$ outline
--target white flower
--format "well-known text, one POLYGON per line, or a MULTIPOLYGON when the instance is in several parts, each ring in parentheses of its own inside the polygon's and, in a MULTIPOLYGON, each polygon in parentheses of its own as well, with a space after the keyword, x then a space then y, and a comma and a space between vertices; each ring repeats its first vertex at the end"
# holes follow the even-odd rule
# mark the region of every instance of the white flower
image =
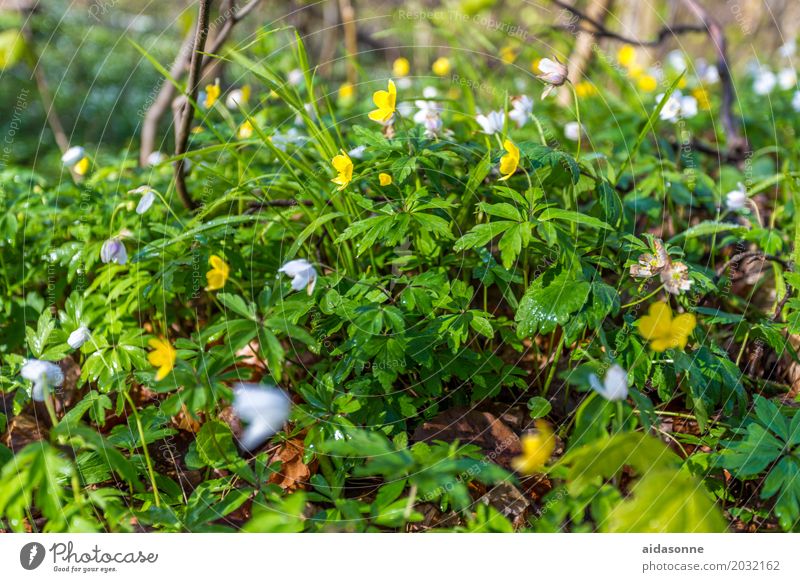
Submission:
POLYGON ((305 142, 306 137, 300 134, 296 128, 291 128, 284 134, 277 133, 271 136, 270 140, 276 148, 285 153, 287 145, 301 145, 305 142))
POLYGON ((681 292, 690 290, 693 282, 689 277, 689 271, 687 266, 681 262, 673 262, 669 261, 666 267, 660 273, 660 279, 664 286, 666 291, 675 295, 680 295, 681 292))
POLYGON ((67 342, 69 346, 73 349, 79 349, 84 343, 90 339, 91 335, 88 327, 82 325, 72 332, 69 336, 67 342))
POLYGON ((239 419, 248 424, 241 437, 240 443, 243 449, 250 451, 255 449, 262 444, 265 440, 279 431, 289 416, 291 405, 291 400, 285 392, 275 387, 262 384, 248 383, 239 383, 234 386, 234 395, 233 408, 239 419))
POLYGON ((404 101, 397 104, 396 112, 402 117, 407 118, 411 116, 414 112, 414 108, 413 104, 407 101, 404 101))
POLYGON ((366 150, 366 146, 364 145, 355 147, 348 152, 348 156, 353 159, 362 159, 366 150))
POLYGON ((779 85, 781 89, 786 90, 793 88, 797 85, 797 76, 796 71, 792 68, 783 68, 778 74, 777 80, 779 85))
POLYGON ((61 160, 64 165, 68 167, 73 167, 85 157, 85 149, 79 145, 71 147, 62 155, 61 160))
POLYGON ((621 401, 626 399, 628 395, 628 383, 627 372, 620 366, 615 364, 609 368, 602 385, 596 374, 590 374, 589 381, 592 388, 608 401, 621 401))
POLYGON ((425 119, 423 124, 425 128, 425 136, 429 138, 434 138, 440 135, 443 125, 440 115, 438 113, 434 113, 427 116, 425 119))
MULTIPOLYGON (((682 118, 689 118, 695 116, 698 111, 698 107, 697 100, 691 96, 684 96, 679 90, 675 90, 664 105, 660 113, 660 118, 665 121, 676 122, 682 118)), ((659 94, 656 98, 656 102, 660 102, 663 98, 665 94, 659 94)))
POLYGON ((107 264, 113 262, 115 262, 120 265, 126 264, 127 260, 127 254, 126 249, 123 243, 119 238, 115 237, 105 241, 102 246, 100 256, 103 263, 107 264))
POLYGON ((764 68, 757 73, 754 80, 753 91, 758 95, 767 95, 771 93, 775 87, 777 80, 776 75, 768 69, 764 68))
POLYGON ((687 69, 687 64, 683 51, 677 50, 670 51, 667 56, 667 62, 671 68, 677 71, 682 71, 687 69))
POLYGON ((716 65, 707 63, 704 59, 698 59, 696 63, 697 74, 700 81, 704 84, 710 85, 719 82, 719 71, 716 65))
POLYGON ((797 46, 795 40, 790 40, 780 47, 778 51, 780 56, 784 58, 790 58, 795 55, 797 46))
POLYGON ((800 112, 800 91, 796 91, 794 95, 792 101, 792 106, 795 111, 800 112))
POLYGON ((510 119, 515 122, 518 128, 522 128, 528 121, 533 110, 534 101, 525 95, 522 95, 511 100, 512 109, 508 113, 510 119))
POLYGON ((44 401, 50 386, 61 386, 64 380, 64 376, 59 366, 51 362, 32 359, 26 361, 21 368, 20 375, 25 379, 33 382, 32 395, 33 400, 38 401, 44 401))
POLYGON ((501 110, 491 111, 488 115, 479 114, 475 117, 477 122, 481 127, 484 134, 491 135, 501 132, 504 124, 504 112, 501 110))
POLYGON ((303 72, 299 69, 294 69, 288 73, 287 80, 290 85, 294 86, 298 86, 304 82, 304 76, 303 72))
POLYGON ((161 163, 165 160, 166 156, 162 152, 158 151, 155 151, 149 154, 146 161, 148 166, 153 166, 157 165, 161 163))
POLYGON ((564 133, 566 138, 572 141, 577 141, 582 131, 581 125, 577 122, 573 121, 565 124, 564 129, 564 133))
POLYGON ((244 92, 239 87, 230 91, 226 99, 226 108, 233 110, 239 110, 240 105, 244 105, 248 102, 246 101, 244 92))
POLYGON ((542 74, 538 76, 540 79, 551 85, 558 86, 563 84, 566 80, 568 72, 566 66, 557 60, 546 58, 544 58, 539 61, 538 68, 542 74))
POLYGON ((142 194, 136 208, 136 213, 141 215, 147 212, 152 205, 155 199, 155 191, 150 186, 144 185, 129 191, 130 194, 142 194))
POLYGON ((736 211, 745 207, 748 199, 745 186, 741 183, 738 184, 738 189, 731 191, 726 194, 726 208, 730 211, 736 211))
POLYGON ((438 116, 443 108, 437 102, 430 100, 437 96, 437 92, 435 88, 431 87, 426 87, 423 91, 423 96, 428 100, 416 100, 415 104, 418 110, 413 117, 413 121, 418 124, 425 124, 426 120, 429 116, 438 116))
POLYGON ((291 288, 296 291, 306 289, 309 296, 312 294, 316 283, 317 273, 313 266, 305 259, 295 259, 284 264, 278 271, 292 278, 291 288))

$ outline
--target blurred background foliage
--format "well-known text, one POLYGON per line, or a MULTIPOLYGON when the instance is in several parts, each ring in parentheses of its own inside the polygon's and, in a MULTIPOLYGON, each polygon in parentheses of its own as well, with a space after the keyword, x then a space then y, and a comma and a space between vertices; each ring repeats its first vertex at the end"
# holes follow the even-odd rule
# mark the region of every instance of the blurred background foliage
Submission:
MULTIPOLYGON (((43 161, 58 154, 32 72, 34 64, 46 79, 69 143, 79 143, 111 153, 127 150, 135 160, 144 112, 153 102, 163 80, 160 72, 134 47, 134 41, 166 68, 177 57, 183 37, 191 30, 197 11, 197 1, 107 0, 0 0, 0 104, 3 135, 8 135, 14 119, 14 145, 3 157, 3 165, 26 164, 35 168, 51 166, 43 161), (25 115, 13 114, 20 104, 25 115)), ((530 61, 549 54, 570 57, 574 36, 562 32, 578 22, 561 7, 549 1, 499 0, 389 1, 337 0, 317 1, 261 2, 249 16, 237 25, 227 46, 246 46, 256 58, 269 58, 289 36, 271 35, 253 36, 260 28, 298 28, 315 62, 323 63, 317 72, 322 77, 345 78, 348 52, 346 27, 339 26, 343 15, 352 16, 357 43, 357 74, 377 65, 384 69, 400 54, 411 56, 412 74, 429 74, 430 63, 440 54, 458 50, 465 68, 471 59, 495 60, 497 52, 507 45, 514 52, 520 72, 530 75, 530 61)), ((800 3, 793 0, 704 0, 703 4, 725 29, 733 68, 755 59, 767 63, 784 43, 796 36, 800 22, 800 3)), ((698 23, 681 0, 578 0, 570 3, 589 14, 597 14, 608 29, 624 36, 641 39, 653 38, 662 27, 698 23)), ((676 47, 695 57, 714 58, 714 46, 704 33, 665 38, 664 42, 640 52, 643 60, 655 63, 676 47)), ((210 76, 221 78, 224 86, 235 83, 240 73, 231 63, 215 67, 210 76)), ((223 22, 226 0, 213 2, 211 37, 215 34, 214 21, 223 22)), ((160 149, 172 151, 171 131, 167 131, 170 115, 163 118, 159 134, 167 140, 160 149)), ((620 42, 601 38, 600 46, 615 52, 620 42)))

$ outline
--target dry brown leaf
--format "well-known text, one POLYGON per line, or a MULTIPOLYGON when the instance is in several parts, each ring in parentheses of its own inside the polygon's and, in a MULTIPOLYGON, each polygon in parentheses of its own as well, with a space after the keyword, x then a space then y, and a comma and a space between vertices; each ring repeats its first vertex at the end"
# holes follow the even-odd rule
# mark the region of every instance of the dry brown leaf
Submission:
POLYGON ((15 453, 19 452, 22 448, 31 443, 47 439, 47 428, 42 424, 38 423, 36 417, 25 413, 12 417, 9 422, 7 430, 3 437, 3 443, 15 453))
POLYGON ((302 439, 290 439, 281 444, 278 450, 274 453, 270 459, 270 463, 281 461, 280 469, 270 477, 269 482, 279 485, 282 489, 290 491, 303 487, 307 484, 313 469, 303 462, 304 445, 302 439))
POLYGON ((459 407, 447 410, 438 415, 433 419, 424 423, 414 431, 413 440, 429 442, 437 440, 448 442, 457 440, 463 444, 473 444, 480 447, 489 460, 510 469, 511 459, 521 454, 521 449, 519 437, 506 424, 491 413, 468 409, 459 407))

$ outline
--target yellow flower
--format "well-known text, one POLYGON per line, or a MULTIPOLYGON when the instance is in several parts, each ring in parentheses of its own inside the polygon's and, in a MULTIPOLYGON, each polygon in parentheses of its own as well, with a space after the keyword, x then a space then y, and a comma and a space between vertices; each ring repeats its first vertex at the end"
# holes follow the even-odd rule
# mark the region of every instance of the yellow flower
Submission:
POLYGON ((338 94, 339 99, 345 100, 349 100, 353 98, 355 91, 354 86, 350 83, 345 82, 339 87, 338 94))
POLYGON ((537 58, 531 61, 531 70, 535 73, 540 73, 540 69, 539 67, 541 59, 542 58, 537 58))
POLYGON ((394 60, 392 69, 393 71, 393 75, 399 77, 404 77, 408 75, 410 71, 410 62, 405 57, 401 57, 394 60))
POLYGON ((597 89, 591 82, 587 81, 581 81, 575 85, 575 89, 578 97, 586 97, 597 94, 597 89))
POLYGON ((679 81, 677 86, 679 89, 683 89, 686 88, 687 84, 687 81, 685 77, 682 77, 679 81))
POLYGON ((392 176, 386 173, 380 173, 379 176, 379 181, 381 186, 387 186, 392 184, 392 176))
POLYGON ((216 255, 212 255, 209 259, 209 263, 212 268, 206 274, 208 285, 206 290, 213 291, 223 288, 229 276, 230 270, 229 266, 223 259, 216 255))
POLYGON ((381 90, 377 91, 373 94, 373 101, 377 109, 369 113, 368 117, 372 120, 386 125, 391 119, 394 114, 396 105, 396 88, 394 82, 390 79, 388 83, 388 91, 381 90))
POLYGON ((638 329, 640 334, 650 342, 650 348, 659 353, 671 348, 678 348, 683 349, 686 345, 690 336, 696 325, 696 319, 693 313, 681 314, 674 318, 670 306, 664 302, 657 302, 650 305, 648 314, 638 320, 638 329))
POLYGON ((252 137, 254 130, 253 126, 249 120, 245 120, 239 127, 237 133, 237 137, 240 139, 247 139, 252 137))
POLYGON ((445 76, 450 73, 451 68, 451 64, 448 58, 444 57, 439 57, 432 65, 432 71, 435 75, 440 76, 445 76))
POLYGON ((503 142, 503 146, 507 153, 501 157, 499 170, 503 176, 499 179, 502 181, 506 180, 512 176, 516 171, 518 167, 520 158, 520 151, 514 143, 507 139, 503 142))
POLYGON ((556 443, 554 434, 548 423, 540 419, 536 421, 537 434, 525 434, 521 439, 522 455, 512 460, 512 466, 518 473, 529 475, 536 473, 545 465, 550 458, 555 448, 556 443))
POLYGON ((205 96, 204 105, 207 109, 211 108, 220 96, 221 90, 219 84, 215 83, 206 86, 205 91, 205 96))
POLYGON ((696 87, 692 92, 692 96, 697 100, 698 106, 701 110, 707 111, 711 109, 711 105, 708 93, 703 87, 696 87))
POLYGON ((517 57, 517 53, 515 49, 510 45, 506 45, 500 49, 499 54, 501 60, 507 64, 511 64, 515 61, 517 57))
POLYGON ((332 182, 339 185, 338 191, 343 190, 348 185, 352 179, 353 171, 353 165, 352 161, 347 154, 342 150, 341 154, 334 156, 331 163, 338 173, 336 178, 332 179, 332 182))
POLYGON ((241 94, 242 102, 245 103, 249 102, 250 97, 251 93, 251 88, 249 84, 246 84, 242 86, 241 90, 241 94))
POLYGON ((148 340, 148 344, 153 350, 148 355, 148 360, 150 364, 158 368, 155 378, 156 382, 162 380, 173 369, 176 358, 176 351, 166 339, 162 338, 148 340))
POLYGON ((645 92, 652 92, 656 90, 658 85, 656 78, 649 74, 645 74, 638 78, 638 85, 641 90, 645 92))
POLYGON ((632 45, 626 44, 618 49, 617 55, 617 59, 620 64, 621 65, 626 68, 630 68, 634 65, 636 61, 637 55, 636 49, 632 45))
POLYGON ((73 166, 73 170, 76 174, 80 176, 84 176, 88 171, 90 166, 89 157, 84 157, 73 166))

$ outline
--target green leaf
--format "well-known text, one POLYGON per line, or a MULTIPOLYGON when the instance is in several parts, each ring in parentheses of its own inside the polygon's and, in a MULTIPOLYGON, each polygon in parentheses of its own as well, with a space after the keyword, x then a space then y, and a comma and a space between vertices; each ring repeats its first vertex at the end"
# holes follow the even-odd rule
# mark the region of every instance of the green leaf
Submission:
POLYGON ((589 282, 581 280, 580 274, 566 269, 557 271, 557 267, 551 267, 531 284, 521 301, 515 318, 518 338, 532 337, 538 333, 545 334, 552 332, 557 326, 566 324, 571 315, 582 308, 588 297, 591 286, 589 282))
POLYGON ((545 417, 551 411, 552 407, 551 403, 547 399, 537 396, 528 400, 527 405, 531 419, 536 419, 545 417))
POLYGON ((718 533, 727 531, 727 522, 719 509, 710 497, 703 484, 686 471, 668 468, 652 471, 646 474, 632 487, 631 496, 620 503, 613 509, 606 523, 601 525, 605 531, 619 533, 718 533))
POLYGON ((561 220, 575 223, 579 225, 597 229, 614 230, 612 226, 596 218, 576 211, 572 211, 556 208, 548 208, 538 215, 537 219, 543 222, 554 220, 561 220))
POLYGON ((196 438, 196 449, 200 458, 206 465, 216 468, 224 468, 236 463, 239 459, 238 452, 233 440, 233 436, 227 424, 212 419, 203 425, 196 438))

